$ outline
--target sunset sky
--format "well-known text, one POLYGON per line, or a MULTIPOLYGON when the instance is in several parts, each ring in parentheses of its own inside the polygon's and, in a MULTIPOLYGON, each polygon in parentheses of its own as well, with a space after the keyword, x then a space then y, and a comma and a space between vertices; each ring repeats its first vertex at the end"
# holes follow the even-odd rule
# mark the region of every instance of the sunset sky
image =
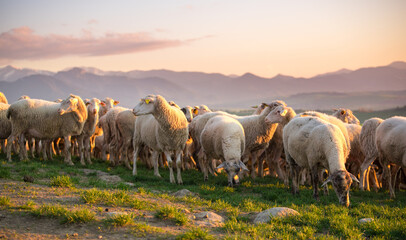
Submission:
POLYGON ((67 1, 51 0, 22 1, 18 0, 0 0, 0 66, 9 65, 22 68, 30 68, 57 71, 75 66, 86 66, 118 71, 164 69, 179 71, 199 71, 211 73, 235 74, 240 75, 248 72, 265 77, 272 77, 278 74, 290 75, 297 77, 310 77, 320 73, 335 71, 341 68, 356 69, 362 67, 386 65, 394 61, 406 61, 406 1, 402 0, 261 0, 167 0, 163 1, 149 0, 117 0, 113 1, 91 0, 71 0, 67 1))

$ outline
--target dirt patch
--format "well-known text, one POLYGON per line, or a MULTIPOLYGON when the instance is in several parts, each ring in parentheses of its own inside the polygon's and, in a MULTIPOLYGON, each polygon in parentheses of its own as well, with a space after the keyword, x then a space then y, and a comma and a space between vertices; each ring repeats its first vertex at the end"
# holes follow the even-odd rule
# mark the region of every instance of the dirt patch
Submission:
MULTIPOLYGON (((156 204, 158 206, 170 205, 182 210, 191 220, 190 224, 183 226, 177 225, 174 221, 168 220, 162 220, 155 217, 156 210, 139 210, 125 206, 109 206, 98 204, 86 204, 81 197, 81 192, 88 189, 76 188, 59 188, 24 182, 0 179, 0 187, 1 197, 10 199, 10 204, 7 206, 0 206, 0 239, 110 239, 158 239, 156 238, 174 239, 179 235, 189 230, 190 227, 195 225, 193 216, 200 210, 189 211, 187 205, 177 202, 174 203, 167 199, 134 192, 136 198, 156 204), (88 209, 96 214, 96 220, 89 223, 77 223, 71 224, 61 223, 61 219, 56 217, 38 217, 33 215, 31 210, 23 208, 29 201, 36 209, 44 204, 61 206, 69 210, 88 209), (114 212, 131 213, 135 215, 134 224, 123 227, 116 227, 107 224, 105 220, 112 215, 107 212, 114 212), (137 224, 140 224, 146 228, 141 230, 137 224)), ((219 232, 214 226, 211 230, 219 232)))

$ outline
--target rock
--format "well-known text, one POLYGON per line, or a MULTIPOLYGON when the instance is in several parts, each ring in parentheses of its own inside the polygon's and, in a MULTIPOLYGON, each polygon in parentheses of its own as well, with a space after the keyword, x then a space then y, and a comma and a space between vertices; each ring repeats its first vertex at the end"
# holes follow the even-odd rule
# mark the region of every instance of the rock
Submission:
POLYGON ((111 175, 108 174, 104 175, 98 176, 100 180, 101 180, 111 183, 118 183, 123 181, 120 176, 115 175, 111 175))
POLYGON ((26 182, 28 182, 33 183, 34 181, 34 177, 30 176, 31 175, 26 175, 23 177, 23 181, 26 182))
POLYGON ((124 182, 124 184, 128 186, 133 187, 135 186, 135 184, 130 182, 124 182))
POLYGON ((266 223, 270 221, 272 217, 286 217, 299 214, 298 212, 292 209, 284 207, 274 207, 276 208, 271 208, 263 211, 257 214, 256 219, 255 217, 254 222, 255 224, 262 223, 266 223))
POLYGON ((195 225, 197 225, 201 227, 203 226, 212 227, 218 227, 224 224, 224 218, 221 216, 213 212, 207 211, 209 212, 204 212, 196 213, 194 216, 195 221, 195 225))
POLYGON ((181 189, 183 190, 180 190, 172 194, 173 196, 178 197, 192 196, 196 195, 196 194, 186 189, 181 189))
POLYGON ((359 219, 358 223, 361 224, 363 224, 374 221, 374 219, 372 218, 361 218, 363 219, 359 219))

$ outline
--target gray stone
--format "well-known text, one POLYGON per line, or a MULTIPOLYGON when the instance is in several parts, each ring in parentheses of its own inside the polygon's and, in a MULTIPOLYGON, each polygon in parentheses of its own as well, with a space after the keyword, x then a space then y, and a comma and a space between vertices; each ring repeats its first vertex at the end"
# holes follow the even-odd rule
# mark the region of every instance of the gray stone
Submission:
POLYGON ((183 190, 180 190, 172 194, 173 196, 178 197, 193 196, 196 194, 186 189, 181 189, 183 190))
POLYGON ((361 224, 363 224, 374 221, 374 219, 372 218, 361 218, 363 219, 359 219, 358 223, 361 224))
POLYGON ((224 222, 224 218, 221 216, 213 212, 207 211, 208 212, 203 212, 197 213, 194 215, 195 223, 195 225, 202 226, 213 227, 217 227, 222 226, 224 222))
POLYGON ((286 217, 294 215, 298 215, 299 213, 295 210, 289 208, 283 207, 274 207, 276 208, 271 208, 263 211, 257 214, 256 219, 255 217, 254 222, 255 224, 262 223, 266 223, 270 221, 272 217, 286 217))
POLYGON ((135 184, 130 182, 124 182, 124 184, 128 186, 133 187, 135 186, 135 184))
POLYGON ((98 176, 99 179, 110 183, 118 183, 123 181, 119 176, 115 175, 110 175, 106 174, 108 175, 102 175, 98 176))

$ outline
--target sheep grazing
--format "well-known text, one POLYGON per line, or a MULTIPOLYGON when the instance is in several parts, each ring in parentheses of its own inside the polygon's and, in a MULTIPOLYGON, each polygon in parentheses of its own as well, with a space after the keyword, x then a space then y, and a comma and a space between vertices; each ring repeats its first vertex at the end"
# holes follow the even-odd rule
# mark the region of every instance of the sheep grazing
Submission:
POLYGON ((4 94, 1 92, 0 93, 0 103, 8 104, 8 101, 4 94))
MULTIPOLYGON (((228 185, 232 187, 234 184, 239 184, 238 176, 237 174, 242 170, 249 171, 241 160, 242 155, 245 149, 245 141, 244 130, 241 124, 237 120, 225 115, 220 115, 210 119, 205 126, 200 137, 200 141, 202 145, 202 149, 206 157, 205 160, 211 163, 213 159, 220 159, 224 161, 216 168, 219 169, 224 168, 228 175, 228 185)), ((207 163, 202 165, 205 180, 208 180, 208 174, 207 163)))
POLYGON ((363 123, 359 139, 360 139, 361 149, 364 154, 365 158, 361 165, 360 170, 360 189, 369 191, 370 189, 369 182, 369 178, 368 178, 372 163, 378 158, 378 152, 375 141, 376 131, 377 127, 384 121, 379 118, 372 118, 367 120, 363 123))
POLYGON ((330 174, 328 178, 323 184, 324 185, 331 181, 340 203, 348 207, 350 203, 349 198, 349 190, 353 180, 358 181, 355 176, 348 172, 345 167, 345 160, 350 152, 345 138, 339 127, 324 120, 317 117, 310 117, 297 117, 292 119, 283 129, 283 142, 285 151, 286 159, 290 167, 292 176, 292 190, 293 194, 298 194, 298 181, 299 171, 303 169, 309 169, 312 177, 313 195, 318 200, 318 165, 328 169, 330 174))
MULTIPOLYGON (((87 118, 88 117, 86 107, 82 99, 78 96, 72 94, 60 103, 56 103, 48 101, 35 99, 23 99, 11 104, 7 112, 7 118, 11 120, 12 126, 12 132, 6 141, 13 142, 16 137, 26 134, 36 138, 48 140, 63 137, 65 141, 65 163, 72 165, 70 149, 70 140, 72 135, 79 135, 82 131, 87 118)), ((20 139, 20 159, 26 157, 25 143, 23 136, 20 139)), ((10 162, 11 160, 11 144, 8 144, 7 149, 7 157, 10 162)))
POLYGON ((102 105, 100 100, 96 98, 93 98, 89 100, 86 100, 87 111, 88 113, 88 117, 83 128, 83 130, 81 134, 77 137, 79 147, 80 163, 85 166, 85 162, 84 159, 85 157, 89 165, 90 163, 91 165, 91 140, 90 140, 95 131, 99 118, 99 106, 101 106, 102 105))
POLYGON ((385 120, 377 127, 376 132, 375 140, 378 151, 378 156, 384 171, 383 173, 388 181, 390 197, 395 199, 395 193, 391 176, 391 172, 388 166, 390 164, 395 164, 401 167, 406 167, 406 117, 397 117, 397 116, 385 120))
POLYGON ((333 116, 339 119, 345 123, 355 124, 359 125, 360 123, 360 121, 354 116, 352 111, 350 109, 340 108, 338 109, 334 109, 333 112, 332 116, 333 116))
POLYGON ((133 175, 137 175, 136 161, 142 145, 146 145, 152 149, 153 149, 154 169, 154 174, 159 177, 158 166, 158 155, 163 152, 167 159, 170 172, 170 182, 175 183, 173 168, 172 153, 175 156, 177 169, 177 181, 179 185, 183 183, 181 176, 181 155, 189 136, 187 119, 181 110, 170 106, 166 100, 161 95, 149 95, 144 98, 134 107, 133 112, 137 117, 135 123, 135 127, 133 141, 134 148, 133 167, 133 175))

